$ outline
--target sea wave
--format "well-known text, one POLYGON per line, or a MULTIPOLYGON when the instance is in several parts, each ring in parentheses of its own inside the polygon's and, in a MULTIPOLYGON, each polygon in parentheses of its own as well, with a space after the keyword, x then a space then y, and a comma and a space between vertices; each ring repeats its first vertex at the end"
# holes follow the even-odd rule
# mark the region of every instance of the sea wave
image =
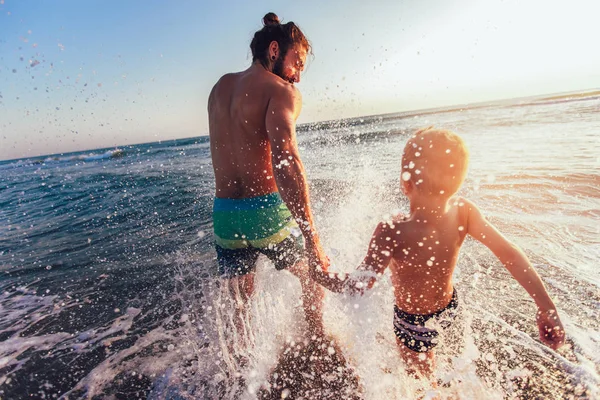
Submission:
POLYGON ((367 129, 359 129, 353 126, 340 127, 333 131, 316 130, 304 132, 300 140, 300 145, 317 146, 326 146, 346 144, 358 144, 366 142, 377 141, 410 134, 407 129, 367 129))
POLYGON ((53 162, 65 162, 80 161, 84 161, 84 162, 123 157, 126 153, 120 149, 116 149, 114 150, 110 150, 103 153, 96 154, 92 153, 79 155, 75 155, 63 157, 49 157, 43 160, 44 163, 53 162))
POLYGON ((21 159, 12 162, 4 163, 0 166, 1 169, 9 169, 32 166, 33 165, 39 165, 74 162, 88 162, 113 159, 124 157, 126 153, 124 150, 117 148, 113 150, 109 150, 99 153, 75 154, 65 155, 65 154, 46 156, 38 158, 21 159))

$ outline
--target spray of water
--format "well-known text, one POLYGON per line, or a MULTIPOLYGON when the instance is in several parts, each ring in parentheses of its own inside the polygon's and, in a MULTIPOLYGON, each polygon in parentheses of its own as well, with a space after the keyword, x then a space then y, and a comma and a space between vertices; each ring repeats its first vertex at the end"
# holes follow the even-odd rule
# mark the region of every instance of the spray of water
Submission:
MULTIPOLYGON (((407 374, 398 354, 392 326, 393 295, 389 278, 385 274, 376 287, 362 297, 328 293, 325 298, 324 321, 328 337, 318 337, 307 335, 300 299, 300 284, 289 272, 277 272, 266 259, 261 259, 257 267, 256 290, 247 307, 243 327, 236 326, 234 318, 237 306, 225 282, 216 278, 207 278, 199 285, 182 289, 190 315, 184 336, 196 355, 193 366, 169 375, 162 394, 175 387, 179 396, 192 398, 200 393, 207 398, 357 398, 370 399, 393 398, 491 398, 553 397, 567 393, 574 397, 593 396, 598 386, 598 368, 581 362, 591 355, 579 355, 575 341, 559 354, 545 347, 537 339, 533 305, 492 256, 469 241, 463 250, 455 278, 460 300, 459 315, 453 328, 443 333, 437 348, 436 388, 407 374)), ((320 229, 335 271, 351 272, 364 256, 370 235, 376 224, 394 209, 406 210, 391 182, 385 181, 368 160, 363 160, 363 169, 348 178, 351 184, 337 183, 343 187, 318 191, 315 196, 320 229)), ((566 327, 570 325, 568 313, 561 311, 566 327)), ((182 271, 182 283, 187 272, 182 271)), ((585 340, 581 335, 574 340, 585 340)))

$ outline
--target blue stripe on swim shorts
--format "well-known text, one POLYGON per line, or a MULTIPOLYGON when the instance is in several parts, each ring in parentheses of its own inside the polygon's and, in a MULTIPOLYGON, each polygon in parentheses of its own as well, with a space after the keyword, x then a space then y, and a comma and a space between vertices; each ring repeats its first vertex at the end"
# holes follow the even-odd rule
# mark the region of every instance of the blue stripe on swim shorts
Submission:
POLYGON ((278 192, 274 192, 266 195, 256 197, 236 199, 226 198, 214 198, 213 211, 217 212, 220 211, 231 211, 254 210, 262 208, 266 208, 276 206, 282 204, 283 200, 278 192))

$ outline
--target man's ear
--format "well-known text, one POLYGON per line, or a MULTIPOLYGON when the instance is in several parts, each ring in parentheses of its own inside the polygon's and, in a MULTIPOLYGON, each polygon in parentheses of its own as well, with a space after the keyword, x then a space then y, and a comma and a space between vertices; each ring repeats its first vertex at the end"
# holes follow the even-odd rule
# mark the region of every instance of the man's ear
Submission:
POLYGON ((277 60, 277 59, 279 56, 280 49, 277 41, 272 41, 269 46, 269 59, 272 61, 277 60))

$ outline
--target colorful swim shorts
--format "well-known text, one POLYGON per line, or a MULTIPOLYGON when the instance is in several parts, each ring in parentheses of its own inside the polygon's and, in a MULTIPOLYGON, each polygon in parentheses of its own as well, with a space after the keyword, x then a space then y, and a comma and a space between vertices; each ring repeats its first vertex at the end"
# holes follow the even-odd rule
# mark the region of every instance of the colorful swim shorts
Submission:
POLYGON ((215 240, 219 270, 219 274, 225 277, 232 277, 247 274, 253 270, 260 253, 266 255, 275 265, 278 270, 290 267, 302 258, 304 254, 304 243, 299 227, 278 192, 262 196, 238 199, 220 198, 214 198, 213 215, 215 240))
POLYGON ((409 349, 416 352, 426 352, 431 350, 437 345, 437 341, 439 334, 438 330, 425 327, 425 323, 432 318, 438 319, 442 329, 447 329, 456 315, 455 310, 458 305, 456 290, 454 290, 452 297, 448 305, 442 310, 429 314, 424 315, 407 313, 394 306, 394 331, 398 339, 409 349))

